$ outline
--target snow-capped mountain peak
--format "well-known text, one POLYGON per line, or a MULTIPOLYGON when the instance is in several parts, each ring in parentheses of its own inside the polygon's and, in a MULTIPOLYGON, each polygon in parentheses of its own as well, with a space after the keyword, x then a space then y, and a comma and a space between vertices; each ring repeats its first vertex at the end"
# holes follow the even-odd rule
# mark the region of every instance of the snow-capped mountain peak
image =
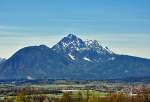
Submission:
POLYGON ((69 35, 65 37, 61 40, 55 45, 51 48, 56 52, 61 53, 64 55, 69 57, 70 59, 75 61, 76 60, 83 60, 83 59, 87 61, 101 61, 99 60, 104 59, 106 60, 110 58, 113 54, 111 50, 109 50, 106 46, 106 48, 102 46, 101 45, 97 40, 87 40, 85 41, 72 34, 69 34, 69 35), (84 56, 87 56, 85 59, 84 56))
POLYGON ((76 51, 80 49, 85 47, 85 45, 84 41, 81 41, 83 40, 79 38, 72 34, 70 34, 66 37, 65 37, 55 45, 51 48, 56 51, 57 51, 61 52, 60 51, 64 53, 68 54, 74 51, 76 51))
POLYGON ((74 37, 76 40, 77 37, 73 34, 68 34, 67 38, 73 39, 74 37))

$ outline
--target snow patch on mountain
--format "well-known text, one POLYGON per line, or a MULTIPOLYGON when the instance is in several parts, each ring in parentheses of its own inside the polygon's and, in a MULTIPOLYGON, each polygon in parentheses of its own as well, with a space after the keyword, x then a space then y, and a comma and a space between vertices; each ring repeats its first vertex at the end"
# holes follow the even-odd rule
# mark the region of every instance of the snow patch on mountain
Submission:
POLYGON ((92 60, 86 57, 82 58, 87 61, 91 61, 92 60))
POLYGON ((32 80, 33 78, 32 77, 28 75, 27 78, 28 80, 32 80))
POLYGON ((71 59, 74 60, 75 60, 75 56, 74 56, 70 54, 68 54, 71 59))

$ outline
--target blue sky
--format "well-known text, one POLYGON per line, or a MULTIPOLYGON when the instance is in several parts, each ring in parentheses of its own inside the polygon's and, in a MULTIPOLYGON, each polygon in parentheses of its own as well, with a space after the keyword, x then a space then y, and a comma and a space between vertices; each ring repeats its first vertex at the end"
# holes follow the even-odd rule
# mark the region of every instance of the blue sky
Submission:
POLYGON ((0 0, 0 57, 4 57, 8 58, 19 49, 26 46, 45 44, 50 47, 56 43, 63 37, 70 33, 73 33, 80 37, 84 39, 95 39, 99 40, 102 44, 107 46, 117 53, 122 54, 127 54, 141 57, 150 58, 150 26, 150 0, 0 0))

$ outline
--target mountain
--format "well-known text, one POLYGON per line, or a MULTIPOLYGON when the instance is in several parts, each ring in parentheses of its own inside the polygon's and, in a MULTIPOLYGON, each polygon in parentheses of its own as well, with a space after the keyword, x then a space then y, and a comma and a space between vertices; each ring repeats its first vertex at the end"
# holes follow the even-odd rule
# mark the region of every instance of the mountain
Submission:
POLYGON ((132 56, 125 55, 121 55, 117 54, 112 51, 107 47, 103 47, 98 41, 94 40, 90 40, 84 41, 76 36, 72 34, 69 34, 69 35, 60 40, 57 44, 50 48, 44 45, 36 46, 31 46, 23 48, 18 51, 11 57, 5 61, 0 65, 0 79, 55 79, 73 79, 80 80, 80 79, 84 80, 93 79, 97 80, 102 79, 116 79, 120 78, 121 79, 131 77, 150 77, 149 72, 150 74, 150 59, 141 58, 132 56))
POLYGON ((58 69, 57 71, 57 68, 61 67, 68 64, 69 62, 66 57, 60 54, 57 54, 51 49, 44 45, 39 45, 41 46, 34 46, 26 47, 22 49, 17 52, 10 58, 3 63, 2 64, 0 70, 0 78, 3 79, 11 79, 9 78, 16 79, 33 79, 33 77, 36 78, 46 78, 44 77, 50 74, 49 72, 58 71, 58 74, 60 70, 58 69), (56 61, 58 63, 55 65, 56 61))

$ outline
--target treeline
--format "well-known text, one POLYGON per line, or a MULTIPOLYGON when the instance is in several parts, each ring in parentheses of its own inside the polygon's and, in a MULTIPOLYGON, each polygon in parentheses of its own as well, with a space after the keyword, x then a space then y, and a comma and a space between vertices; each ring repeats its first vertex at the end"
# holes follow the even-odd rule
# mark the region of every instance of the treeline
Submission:
POLYGON ((94 94, 89 94, 88 90, 86 94, 87 95, 84 95, 80 92, 79 92, 75 94, 71 93, 67 92, 69 93, 65 93, 60 97, 51 97, 40 95, 26 95, 26 93, 24 92, 18 93, 18 95, 16 97, 12 98, 4 98, 2 102, 150 102, 150 90, 144 90, 146 91, 142 91, 142 92, 132 96, 127 94, 119 93, 111 93, 104 97, 99 96, 93 93, 94 94))

